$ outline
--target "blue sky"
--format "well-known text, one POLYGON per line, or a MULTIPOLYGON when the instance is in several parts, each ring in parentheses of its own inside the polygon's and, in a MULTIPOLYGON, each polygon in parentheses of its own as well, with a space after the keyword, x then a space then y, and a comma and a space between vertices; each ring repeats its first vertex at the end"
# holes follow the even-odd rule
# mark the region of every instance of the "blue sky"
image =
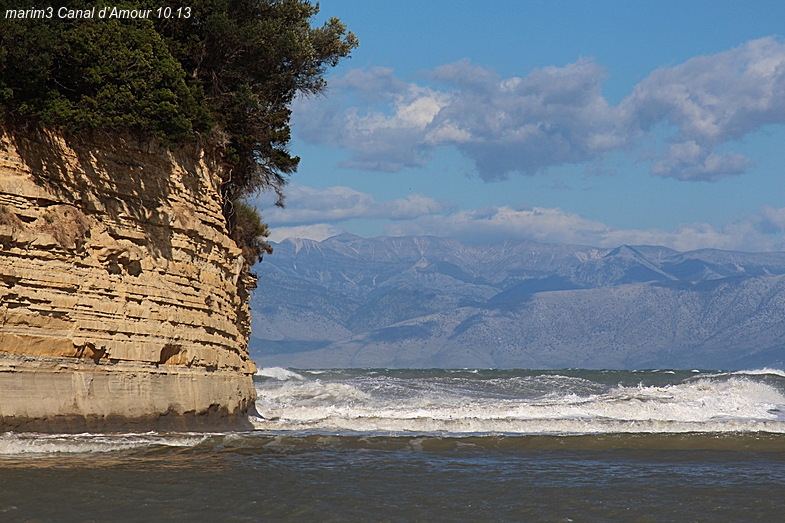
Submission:
POLYGON ((292 236, 320 239, 346 232, 363 236, 425 234, 478 242, 518 238, 609 247, 624 244, 659 244, 686 251, 706 247, 751 251, 785 250, 785 1, 491 1, 485 2, 323 0, 317 24, 335 15, 360 38, 360 48, 328 75, 329 89, 320 97, 297 100, 293 107, 291 152, 302 157, 299 172, 292 177, 285 209, 274 208, 271 195, 261 195, 257 201, 276 241, 292 236))

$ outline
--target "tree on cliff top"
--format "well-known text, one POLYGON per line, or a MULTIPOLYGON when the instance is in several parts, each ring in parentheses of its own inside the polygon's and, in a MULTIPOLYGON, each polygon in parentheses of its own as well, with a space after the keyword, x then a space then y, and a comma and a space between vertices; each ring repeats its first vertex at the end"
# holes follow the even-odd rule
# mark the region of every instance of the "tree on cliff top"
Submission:
MULTIPOLYGON (((242 248, 249 267, 272 249, 264 240, 267 230, 257 214, 244 207, 243 199, 257 190, 274 190, 281 206, 288 176, 295 172, 300 159, 288 153, 290 104, 297 94, 314 95, 325 89, 325 68, 334 66, 359 43, 338 19, 333 18, 320 27, 310 26, 320 7, 304 0, 174 0, 167 3, 171 11, 159 12, 160 2, 118 0, 111 5, 120 9, 152 9, 152 15, 146 19, 59 18, 56 6, 41 17, 0 18, 0 102, 7 122, 33 122, 37 126, 58 128, 77 135, 121 131, 159 140, 173 147, 194 138, 218 151, 227 167, 222 196, 228 228, 242 248)), ((31 2, 0 0, 0 17, 10 10, 42 9, 31 2)), ((85 0, 68 2, 68 9, 79 10, 104 7, 105 3, 85 0)))

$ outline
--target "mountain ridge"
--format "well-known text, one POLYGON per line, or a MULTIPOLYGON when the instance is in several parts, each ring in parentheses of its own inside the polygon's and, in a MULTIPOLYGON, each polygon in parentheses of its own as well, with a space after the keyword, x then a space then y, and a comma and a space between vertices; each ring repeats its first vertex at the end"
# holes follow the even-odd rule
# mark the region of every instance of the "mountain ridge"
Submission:
POLYGON ((307 368, 344 367, 585 367, 589 368, 676 367, 726 368, 760 360, 762 364, 782 364, 785 338, 785 253, 749 253, 708 249, 682 252, 664 247, 624 245, 610 248, 513 240, 487 245, 466 244, 455 239, 426 236, 365 238, 343 235, 322 240, 285 240, 275 246, 275 253, 259 266, 260 289, 252 299, 253 327, 251 351, 259 364, 307 368))

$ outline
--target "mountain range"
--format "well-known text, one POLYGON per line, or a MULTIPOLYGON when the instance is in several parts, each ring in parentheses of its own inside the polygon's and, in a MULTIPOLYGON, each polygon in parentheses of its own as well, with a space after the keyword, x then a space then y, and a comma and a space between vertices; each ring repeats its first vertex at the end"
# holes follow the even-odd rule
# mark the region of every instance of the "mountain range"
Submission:
POLYGON ((723 369, 782 366, 785 359, 785 253, 747 253, 706 249, 686 252, 655 246, 624 246, 609 248, 517 241, 485 245, 466 244, 454 239, 434 237, 388 237, 366 238, 345 234, 324 240, 288 239, 274 245, 274 253, 257 266, 259 285, 251 300, 252 322, 251 355, 259 365, 304 368, 370 367, 399 368, 684 368, 723 369))

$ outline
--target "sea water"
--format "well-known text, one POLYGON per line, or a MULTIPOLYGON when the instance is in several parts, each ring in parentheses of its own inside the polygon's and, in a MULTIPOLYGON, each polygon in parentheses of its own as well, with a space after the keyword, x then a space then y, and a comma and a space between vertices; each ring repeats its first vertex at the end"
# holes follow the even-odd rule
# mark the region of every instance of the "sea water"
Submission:
POLYGON ((683 370, 610 371, 566 370, 315 370, 261 369, 255 379, 258 395, 253 431, 225 433, 152 433, 52 435, 0 433, 0 521, 635 521, 777 521, 785 515, 785 372, 775 369, 734 372, 683 370))

